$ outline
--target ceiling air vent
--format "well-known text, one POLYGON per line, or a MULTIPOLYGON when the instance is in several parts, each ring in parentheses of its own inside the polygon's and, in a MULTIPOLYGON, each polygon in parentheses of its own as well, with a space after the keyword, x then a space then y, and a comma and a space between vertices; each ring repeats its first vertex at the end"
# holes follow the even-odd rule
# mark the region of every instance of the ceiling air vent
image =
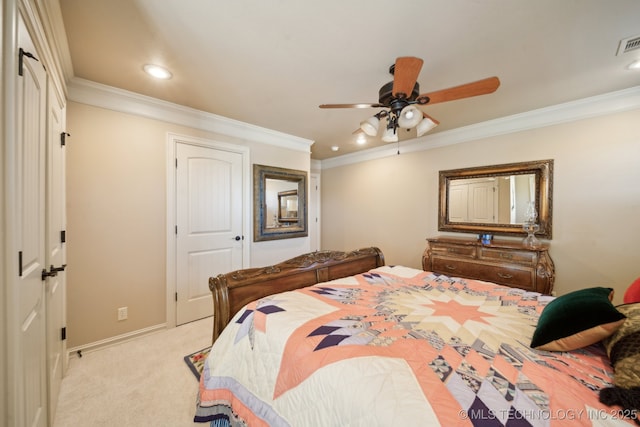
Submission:
POLYGON ((620 41, 618 49, 616 56, 638 49, 640 49, 640 36, 636 36, 627 38, 620 41))

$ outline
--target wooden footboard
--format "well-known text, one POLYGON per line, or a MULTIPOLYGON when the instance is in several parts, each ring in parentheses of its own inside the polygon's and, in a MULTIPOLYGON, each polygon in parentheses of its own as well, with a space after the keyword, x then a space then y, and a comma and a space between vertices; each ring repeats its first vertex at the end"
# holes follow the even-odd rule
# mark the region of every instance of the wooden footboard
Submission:
POLYGON ((310 286, 318 283, 362 273, 374 268, 384 266, 384 257, 381 251, 375 247, 369 247, 350 252, 330 251, 318 251, 302 255, 272 266, 239 270, 209 278, 209 287, 212 293, 213 301, 213 332, 212 341, 213 343, 232 318, 245 304, 263 297, 277 293, 310 286))

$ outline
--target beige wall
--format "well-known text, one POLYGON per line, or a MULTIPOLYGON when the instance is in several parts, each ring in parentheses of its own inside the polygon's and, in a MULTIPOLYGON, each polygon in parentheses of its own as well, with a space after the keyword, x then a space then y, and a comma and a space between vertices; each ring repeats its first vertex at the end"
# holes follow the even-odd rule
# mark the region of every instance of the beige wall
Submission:
MULTIPOLYGON (((640 127, 640 110, 501 136, 472 142, 322 170, 322 248, 346 250, 374 245, 384 250, 387 263, 419 267, 426 237, 437 235, 437 194, 438 170, 550 158, 555 160, 554 189, 554 238, 550 243, 557 274, 556 289, 559 294, 587 286, 604 285, 616 288, 618 302, 627 285, 640 275, 637 244, 640 239, 640 127)), ((249 146, 251 162, 310 171, 310 159, 306 153, 218 135, 70 101, 67 113, 67 127, 72 136, 67 147, 68 265, 67 319, 70 349, 166 323, 166 183, 166 140, 168 132, 249 146), (118 323, 115 310, 122 306, 129 306, 129 320, 118 323)), ((251 266, 272 264, 309 250, 309 238, 251 243, 251 266)))
MULTIPOLYGON (((67 279, 67 314, 68 348, 75 348, 166 323, 166 142, 168 132, 247 146, 250 150, 250 162, 309 171, 310 161, 308 153, 208 133, 180 126, 70 101, 67 111, 67 129, 71 135, 67 147, 67 261, 69 265, 67 279), (128 306, 128 320, 117 322, 117 307, 128 306)), ((251 233, 245 241, 251 245, 251 266, 261 266, 275 263, 309 251, 309 238, 301 238, 267 242, 253 242, 251 233)))
POLYGON ((476 141, 322 170, 322 247, 329 249, 345 250, 374 245, 381 248, 388 264, 400 264, 420 268, 426 238, 444 234, 437 231, 438 170, 554 158, 553 214, 553 235, 550 252, 556 267, 555 291, 559 294, 590 286, 608 286, 616 289, 616 302, 620 302, 627 286, 640 275, 640 137, 640 109, 627 112, 499 136, 476 141))

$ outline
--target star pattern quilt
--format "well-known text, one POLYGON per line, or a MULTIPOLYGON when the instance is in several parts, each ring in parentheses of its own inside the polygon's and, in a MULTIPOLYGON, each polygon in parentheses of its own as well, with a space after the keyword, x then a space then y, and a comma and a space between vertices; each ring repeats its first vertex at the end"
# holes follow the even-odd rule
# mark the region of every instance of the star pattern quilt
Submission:
POLYGON ((455 278, 400 266, 384 266, 365 273, 267 297, 249 304, 237 313, 211 349, 200 382, 195 420, 217 426, 550 426, 562 425, 597 426, 633 425, 632 421, 621 418, 615 409, 598 402, 598 390, 612 384, 612 370, 604 349, 600 344, 565 353, 532 350, 529 346, 539 315, 552 297, 486 282, 455 278))

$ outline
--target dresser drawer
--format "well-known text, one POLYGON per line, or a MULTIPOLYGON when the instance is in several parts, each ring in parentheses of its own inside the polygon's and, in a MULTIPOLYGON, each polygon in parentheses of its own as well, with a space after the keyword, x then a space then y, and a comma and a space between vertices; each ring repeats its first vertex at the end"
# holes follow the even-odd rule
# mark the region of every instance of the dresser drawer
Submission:
POLYGON ((534 266, 537 260, 537 253, 530 251, 510 250, 498 249, 496 248, 480 247, 480 258, 484 260, 511 263, 519 263, 534 266))
POLYGON ((526 290, 535 290, 535 270, 530 268, 514 266, 507 267, 452 259, 434 257, 432 267, 433 271, 455 277, 469 278, 486 281, 509 286, 514 286, 526 290))
POLYGON ((515 268, 513 267, 509 268, 498 266, 483 266, 483 268, 479 270, 477 277, 478 279, 504 285, 521 288, 522 289, 532 291, 536 291, 535 278, 535 270, 526 268, 522 269, 515 268))
POLYGON ((479 268, 481 265, 470 263, 463 260, 459 260, 448 258, 444 258, 434 257, 432 263, 432 269, 434 272, 441 273, 454 277, 475 277, 478 273, 479 268))
POLYGON ((441 244, 436 244, 438 245, 433 245, 431 249, 433 256, 462 257, 466 258, 473 259, 477 258, 476 247, 474 246, 459 245, 441 244))

